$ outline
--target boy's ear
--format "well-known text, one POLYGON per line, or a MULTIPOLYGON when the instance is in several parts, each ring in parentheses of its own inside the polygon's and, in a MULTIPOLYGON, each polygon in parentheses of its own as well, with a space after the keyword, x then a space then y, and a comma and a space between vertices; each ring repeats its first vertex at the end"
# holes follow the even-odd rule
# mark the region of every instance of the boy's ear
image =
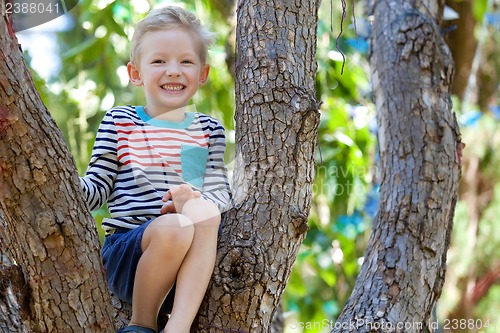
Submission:
POLYGON ((140 73, 137 67, 131 62, 130 61, 127 65, 127 69, 130 81, 133 85, 138 86, 142 86, 143 83, 141 77, 140 78, 140 73))
POLYGON ((210 66, 207 64, 205 64, 202 68, 200 72, 199 81, 200 86, 204 85, 207 81, 209 72, 210 70, 210 66))

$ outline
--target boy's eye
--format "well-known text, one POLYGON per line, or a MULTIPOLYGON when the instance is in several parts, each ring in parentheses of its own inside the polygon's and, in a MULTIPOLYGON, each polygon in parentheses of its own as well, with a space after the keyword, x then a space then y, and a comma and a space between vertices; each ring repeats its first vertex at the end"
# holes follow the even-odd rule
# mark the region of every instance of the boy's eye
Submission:
POLYGON ((153 61, 154 64, 158 64, 163 63, 163 60, 158 59, 153 61))
POLYGON ((189 64, 193 64, 194 62, 190 60, 183 60, 182 63, 189 64))

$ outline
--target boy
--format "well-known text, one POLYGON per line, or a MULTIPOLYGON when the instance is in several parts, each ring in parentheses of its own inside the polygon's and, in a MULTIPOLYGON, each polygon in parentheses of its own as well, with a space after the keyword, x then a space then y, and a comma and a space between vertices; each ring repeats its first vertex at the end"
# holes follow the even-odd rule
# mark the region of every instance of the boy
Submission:
POLYGON ((175 296, 170 318, 164 329, 165 333, 188 333, 205 293, 214 267, 220 215, 226 208, 230 199, 227 171, 223 159, 225 144, 224 129, 217 120, 197 112, 189 112, 188 103, 199 87, 206 82, 210 68, 206 61, 211 35, 193 14, 176 7, 167 7, 154 10, 138 24, 131 43, 131 59, 127 66, 131 84, 143 88, 146 101, 146 107, 134 106, 116 107, 108 111, 99 128, 86 176, 80 179, 89 207, 94 211, 107 201, 112 218, 102 221, 106 236, 102 251, 103 261, 110 290, 121 299, 132 303, 132 316, 129 326, 117 332, 156 333, 158 312, 163 303, 173 299, 172 290, 175 283, 175 296))

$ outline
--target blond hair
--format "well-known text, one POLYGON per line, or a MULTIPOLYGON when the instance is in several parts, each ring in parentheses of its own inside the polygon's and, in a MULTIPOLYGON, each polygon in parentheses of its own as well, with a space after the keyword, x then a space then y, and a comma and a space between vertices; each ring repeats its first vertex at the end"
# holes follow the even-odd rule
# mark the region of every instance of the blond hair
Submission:
POLYGON ((167 6, 152 10, 142 21, 140 21, 137 25, 131 41, 130 57, 130 61, 138 66, 142 49, 141 41, 147 33, 160 30, 180 29, 194 34, 198 38, 201 47, 200 54, 200 58, 203 64, 206 63, 208 55, 208 47, 212 44, 215 34, 211 32, 201 24, 200 20, 192 13, 182 8, 174 6, 167 6))

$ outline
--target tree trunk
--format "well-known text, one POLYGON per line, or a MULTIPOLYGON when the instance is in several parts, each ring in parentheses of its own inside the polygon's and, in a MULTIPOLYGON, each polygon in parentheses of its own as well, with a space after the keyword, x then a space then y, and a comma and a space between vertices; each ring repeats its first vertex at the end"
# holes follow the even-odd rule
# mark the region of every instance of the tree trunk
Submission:
POLYGON ((421 8, 414 7, 417 2, 376 0, 373 5, 374 20, 372 29, 370 61, 373 88, 378 118, 381 167, 381 201, 361 270, 352 294, 335 326, 334 332, 386 332, 385 328, 394 328, 394 332, 421 332, 428 324, 432 309, 441 293, 445 275, 446 255, 450 240, 460 172, 460 134, 451 106, 449 88, 451 83, 453 68, 450 53, 442 38, 435 18, 427 15, 436 15, 441 11, 442 1, 420 1, 421 8))
POLYGON ((196 328, 196 332, 219 332, 223 330, 230 332, 269 332, 271 320, 278 305, 306 230, 314 177, 315 151, 319 115, 315 89, 317 12, 320 0, 279 1, 259 0, 239 0, 238 11, 236 74, 236 164, 233 184, 234 198, 234 208, 225 214, 214 276, 201 309, 196 328))
POLYGON ((0 277, 0 332, 109 332, 112 326, 110 301, 102 268, 96 227, 81 194, 75 166, 60 132, 48 114, 33 84, 7 17, 0 16, 0 250, 1 254, 0 277))

